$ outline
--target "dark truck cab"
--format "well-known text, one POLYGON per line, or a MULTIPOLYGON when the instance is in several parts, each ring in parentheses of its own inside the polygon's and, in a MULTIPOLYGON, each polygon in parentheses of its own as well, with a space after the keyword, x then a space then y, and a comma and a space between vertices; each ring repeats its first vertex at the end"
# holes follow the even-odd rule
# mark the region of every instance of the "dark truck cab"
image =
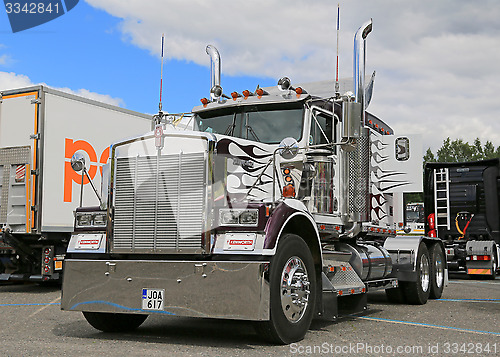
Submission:
POLYGON ((499 170, 499 159, 457 163, 429 163, 425 165, 424 193, 426 224, 426 231, 428 235, 440 238, 445 245, 449 270, 465 270, 471 277, 483 276, 495 278, 498 268, 500 235, 499 194, 500 181, 499 170))

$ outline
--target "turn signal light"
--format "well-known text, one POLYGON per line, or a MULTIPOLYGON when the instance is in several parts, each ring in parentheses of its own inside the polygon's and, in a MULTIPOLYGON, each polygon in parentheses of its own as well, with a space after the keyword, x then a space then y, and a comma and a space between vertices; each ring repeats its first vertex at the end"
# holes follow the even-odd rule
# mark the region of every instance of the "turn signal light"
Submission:
POLYGON ((295 188, 290 184, 283 187, 283 197, 288 198, 294 198, 295 196, 295 188))

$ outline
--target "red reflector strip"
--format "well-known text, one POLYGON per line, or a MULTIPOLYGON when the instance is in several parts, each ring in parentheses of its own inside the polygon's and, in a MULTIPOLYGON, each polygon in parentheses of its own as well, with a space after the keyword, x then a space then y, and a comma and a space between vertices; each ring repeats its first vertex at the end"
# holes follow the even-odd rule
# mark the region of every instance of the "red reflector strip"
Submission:
POLYGON ((15 182, 24 182, 26 173, 26 166, 24 165, 17 165, 16 170, 15 178, 15 182))

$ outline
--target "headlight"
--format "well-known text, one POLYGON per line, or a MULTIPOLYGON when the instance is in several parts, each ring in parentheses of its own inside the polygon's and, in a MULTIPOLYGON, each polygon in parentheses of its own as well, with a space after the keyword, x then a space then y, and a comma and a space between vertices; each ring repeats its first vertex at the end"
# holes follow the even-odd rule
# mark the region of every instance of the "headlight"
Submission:
POLYGON ((75 228, 106 228, 106 212, 77 212, 76 217, 75 228))
POLYGON ((220 226, 258 226, 258 209, 219 209, 219 222, 220 226))
POLYGON ((90 214, 78 214, 76 217, 76 226, 84 227, 87 226, 91 226, 92 220, 92 215, 90 214))

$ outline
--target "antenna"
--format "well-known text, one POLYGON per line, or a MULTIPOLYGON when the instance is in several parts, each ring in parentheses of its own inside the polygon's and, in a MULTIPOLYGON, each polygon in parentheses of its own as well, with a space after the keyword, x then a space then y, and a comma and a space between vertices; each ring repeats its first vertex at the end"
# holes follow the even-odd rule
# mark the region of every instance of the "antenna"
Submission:
POLYGON ((337 99, 340 95, 339 88, 339 79, 338 75, 339 71, 339 25, 340 9, 340 5, 338 2, 337 21, 337 43, 336 62, 336 75, 335 90, 337 99))
POLYGON ((164 49, 164 34, 162 34, 161 59, 161 71, 160 86, 159 105, 159 111, 161 114, 162 110, 162 87, 163 71, 163 67, 164 49))

